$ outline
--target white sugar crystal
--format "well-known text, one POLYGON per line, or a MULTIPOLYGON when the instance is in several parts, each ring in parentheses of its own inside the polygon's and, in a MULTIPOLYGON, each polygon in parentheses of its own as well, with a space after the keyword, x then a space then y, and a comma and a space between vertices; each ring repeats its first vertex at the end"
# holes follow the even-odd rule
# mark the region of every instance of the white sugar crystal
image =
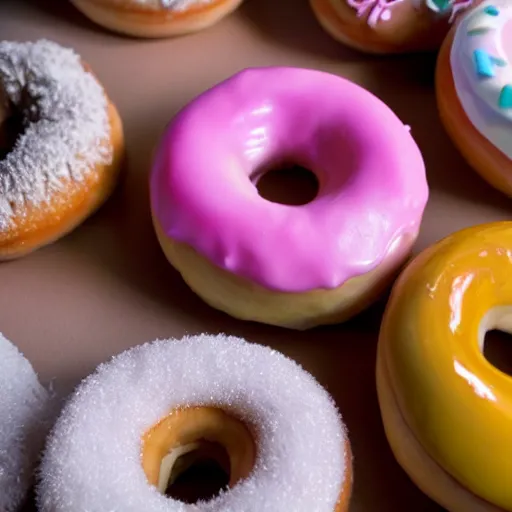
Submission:
POLYGON ((63 182, 69 179, 79 181, 96 165, 112 163, 112 152, 107 99, 101 86, 91 74, 83 69, 81 59, 73 50, 64 48, 50 41, 42 40, 34 43, 0 42, 0 81, 12 105, 21 111, 24 122, 24 131, 18 138, 14 147, 0 163, 0 231, 9 229, 13 215, 23 214, 24 204, 39 205, 46 203, 51 196, 52 191, 63 189, 63 182))
POLYGON ((17 348, 0 334, 0 511, 5 512, 15 512, 21 504, 31 484, 35 466, 38 460, 48 428, 49 415, 48 410, 50 402, 48 393, 40 384, 30 364, 17 348))
POLYGON ((67 512, 74 511, 109 512, 333 512, 345 478, 345 430, 333 401, 322 387, 297 364, 276 351, 232 337, 202 335, 179 340, 158 341, 129 350, 100 367, 79 386, 65 408, 50 437, 42 464, 38 500, 41 512, 67 512), (174 408, 188 406, 217 406, 244 421, 256 437, 257 459, 251 475, 232 489, 209 501, 190 505, 166 497, 149 485, 141 465, 141 436, 174 408))

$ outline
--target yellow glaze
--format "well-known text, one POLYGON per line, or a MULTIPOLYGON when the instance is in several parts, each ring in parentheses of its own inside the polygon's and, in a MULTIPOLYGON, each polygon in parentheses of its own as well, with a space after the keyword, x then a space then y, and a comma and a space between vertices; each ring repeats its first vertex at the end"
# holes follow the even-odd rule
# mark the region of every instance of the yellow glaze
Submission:
POLYGON ((473 227, 454 234, 420 254, 403 273, 395 285, 383 319, 380 338, 380 348, 402 416, 428 455, 461 484, 476 495, 505 510, 512 511, 512 378, 493 367, 483 356, 484 333, 494 328, 512 332, 512 222, 501 222, 473 227))

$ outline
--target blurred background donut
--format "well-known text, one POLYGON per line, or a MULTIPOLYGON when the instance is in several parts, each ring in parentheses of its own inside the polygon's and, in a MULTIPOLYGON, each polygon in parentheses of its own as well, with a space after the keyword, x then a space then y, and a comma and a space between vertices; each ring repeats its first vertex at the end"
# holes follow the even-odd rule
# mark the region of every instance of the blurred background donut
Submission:
POLYGON ((84 14, 95 23, 111 30, 128 35, 140 37, 154 38, 176 36, 204 29, 214 24, 237 8, 243 0, 70 0, 74 5, 84 14))

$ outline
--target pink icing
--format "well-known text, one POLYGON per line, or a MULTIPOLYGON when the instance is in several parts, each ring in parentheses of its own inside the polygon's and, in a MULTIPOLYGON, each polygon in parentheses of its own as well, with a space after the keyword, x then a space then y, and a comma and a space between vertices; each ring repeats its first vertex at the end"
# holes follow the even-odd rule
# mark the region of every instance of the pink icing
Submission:
POLYGON ((191 246, 217 266, 273 290, 295 292, 338 287, 350 278, 370 271, 382 262, 400 236, 417 233, 428 196, 425 168, 420 151, 405 126, 385 104, 364 89, 340 77, 317 71, 289 68, 247 69, 204 93, 181 111, 167 129, 156 154, 150 185, 153 214, 168 237, 191 246), (261 167, 282 158, 315 171, 320 184, 318 196, 306 206, 292 206, 272 203, 262 198, 249 178, 261 167))

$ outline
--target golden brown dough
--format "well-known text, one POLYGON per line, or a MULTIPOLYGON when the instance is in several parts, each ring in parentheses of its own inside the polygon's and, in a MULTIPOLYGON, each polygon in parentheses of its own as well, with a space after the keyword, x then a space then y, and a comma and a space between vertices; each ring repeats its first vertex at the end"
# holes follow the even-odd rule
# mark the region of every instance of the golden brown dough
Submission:
POLYGON ((243 0, 71 0, 74 5, 85 15, 95 23, 116 32, 137 37, 154 38, 178 36, 204 29, 216 23, 236 9, 243 0))

